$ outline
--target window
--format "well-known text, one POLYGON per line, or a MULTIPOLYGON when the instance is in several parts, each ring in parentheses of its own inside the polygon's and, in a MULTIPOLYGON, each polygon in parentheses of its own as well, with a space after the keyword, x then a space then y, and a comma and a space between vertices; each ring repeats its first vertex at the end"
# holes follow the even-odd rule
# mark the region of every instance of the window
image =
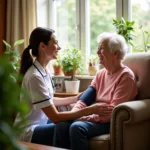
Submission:
MULTIPOLYGON (((150 16, 149 18, 150 10, 150 0, 132 0, 132 20, 136 21, 135 22, 135 26, 136 26, 135 30, 135 34, 134 43, 136 49, 139 50, 143 50, 145 46, 143 40, 144 40, 143 35, 144 30, 145 31, 148 31, 150 34, 149 30, 150 32, 150 16), (142 32, 140 28, 139 28, 142 24, 142 28, 143 32, 142 32)), ((147 41, 148 35, 145 34, 145 41, 146 39, 147 41)))
POLYGON ((56 32, 59 43, 62 48, 64 48, 68 45, 72 45, 74 48, 76 45, 76 14, 76 5, 75 1, 71 0, 63 0, 61 1, 57 1, 56 6, 56 32))
POLYGON ((83 53, 85 60, 86 64, 91 53, 92 54, 96 54, 97 48, 98 47, 97 42, 97 37, 100 33, 105 31, 108 32, 110 31, 113 32, 115 31, 115 27, 112 24, 112 20, 117 18, 115 17, 121 17, 118 15, 123 15, 122 11, 122 7, 119 6, 121 0, 37 0, 37 14, 38 26, 40 26, 52 28, 56 31, 56 35, 59 41, 61 48, 64 48, 69 44, 74 47, 74 46, 80 49, 83 53))
POLYGON ((115 32, 116 29, 115 28, 112 23, 112 20, 115 19, 116 19, 116 0, 91 0, 90 3, 90 35, 91 33, 90 40, 90 49, 92 54, 96 54, 97 48, 97 39, 96 41, 98 34, 99 34, 105 31, 109 32, 115 32))
POLYGON ((37 0, 37 22, 38 26, 44 27, 48 27, 48 18, 47 20, 48 16, 47 18, 48 14, 47 0, 37 0))

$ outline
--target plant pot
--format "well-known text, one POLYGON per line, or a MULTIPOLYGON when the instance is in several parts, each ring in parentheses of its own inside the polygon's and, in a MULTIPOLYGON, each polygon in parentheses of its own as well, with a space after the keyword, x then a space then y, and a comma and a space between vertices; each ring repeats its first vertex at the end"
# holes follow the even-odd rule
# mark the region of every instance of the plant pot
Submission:
POLYGON ((73 72, 71 71, 67 71, 69 72, 64 72, 64 75, 67 76, 72 76, 73 72))
POLYGON ((66 93, 79 93, 80 81, 80 80, 75 81, 71 81, 65 80, 65 83, 66 93))
MULTIPOLYGON (((69 71, 67 72, 63 72, 65 76, 72 76, 73 72, 74 71, 69 71)), ((74 74, 77 75, 78 71, 77 72, 76 70, 74 74)))
POLYGON ((53 66, 54 71, 54 75, 62 75, 63 74, 62 70, 62 66, 53 66))

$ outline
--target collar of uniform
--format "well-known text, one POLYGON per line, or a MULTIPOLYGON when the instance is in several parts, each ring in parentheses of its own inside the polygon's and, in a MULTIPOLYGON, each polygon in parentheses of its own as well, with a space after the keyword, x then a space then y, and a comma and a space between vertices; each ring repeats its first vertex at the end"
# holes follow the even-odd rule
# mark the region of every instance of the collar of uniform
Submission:
POLYGON ((44 69, 41 65, 36 59, 34 62, 34 64, 37 68, 40 73, 41 73, 43 77, 46 77, 47 75, 44 69))

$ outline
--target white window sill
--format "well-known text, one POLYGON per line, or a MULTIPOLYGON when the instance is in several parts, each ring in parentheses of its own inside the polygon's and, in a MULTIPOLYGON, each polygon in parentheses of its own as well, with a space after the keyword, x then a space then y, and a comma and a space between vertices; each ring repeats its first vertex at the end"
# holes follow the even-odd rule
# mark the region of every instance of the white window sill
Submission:
MULTIPOLYGON (((92 79, 96 76, 84 75, 76 75, 75 77, 78 79, 92 79)), ((71 78, 71 76, 57 75, 52 75, 52 78, 60 78, 67 79, 71 78)))

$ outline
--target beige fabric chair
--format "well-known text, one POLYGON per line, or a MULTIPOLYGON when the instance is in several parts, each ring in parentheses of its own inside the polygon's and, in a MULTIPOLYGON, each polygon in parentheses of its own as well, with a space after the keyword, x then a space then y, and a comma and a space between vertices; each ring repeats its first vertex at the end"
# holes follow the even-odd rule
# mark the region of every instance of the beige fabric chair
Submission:
POLYGON ((124 61, 124 65, 125 64, 132 69, 136 76, 138 88, 138 94, 136 100, 130 102, 126 102, 118 105, 114 110, 112 116, 111 123, 110 134, 99 136, 93 138, 89 141, 90 149, 95 150, 150 150, 150 53, 133 53, 127 55, 124 61))

